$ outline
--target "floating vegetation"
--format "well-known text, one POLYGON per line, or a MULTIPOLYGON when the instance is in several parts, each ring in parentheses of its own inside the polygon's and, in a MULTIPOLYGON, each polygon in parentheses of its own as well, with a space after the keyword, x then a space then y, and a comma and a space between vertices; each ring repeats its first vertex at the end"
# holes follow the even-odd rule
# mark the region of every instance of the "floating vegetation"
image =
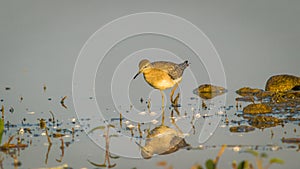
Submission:
POLYGON ((283 120, 275 117, 269 116, 255 116, 251 117, 246 117, 244 118, 248 119, 249 124, 254 127, 261 129, 273 127, 275 127, 275 126, 283 124, 283 120))
POLYGON ((258 89, 253 89, 246 87, 240 89, 236 92, 244 96, 236 98, 236 101, 248 102, 252 102, 252 103, 243 108, 244 119, 247 119, 249 124, 254 127, 262 129, 265 128, 274 127, 278 125, 283 125, 283 122, 295 122, 300 120, 297 115, 300 111, 299 104, 300 106, 300 92, 296 90, 298 85, 299 85, 300 81, 299 77, 294 76, 290 75, 278 75, 270 77, 267 82, 266 87, 266 91, 258 89), (263 114, 268 114, 268 116, 263 116, 263 114), (254 103, 258 101, 261 103, 254 103))
POLYGON ((215 97, 223 94, 227 92, 227 91, 224 87, 216 86, 209 84, 204 84, 202 85, 201 85, 197 88, 193 90, 193 93, 199 96, 204 99, 211 99, 215 97))
MULTIPOLYGON (((249 149, 248 149, 243 153, 248 153, 254 156, 255 158, 256 169, 269 169, 272 165, 273 164, 284 164, 284 162, 282 159, 278 158, 271 158, 268 163, 264 166, 264 159, 267 159, 268 157, 269 156, 265 153, 259 153, 256 151, 249 149)), ((215 159, 210 159, 206 160, 205 164, 205 169, 218 169, 218 163, 221 157, 225 151, 227 146, 228 145, 222 145, 222 146, 217 155, 215 159)), ((236 160, 233 160, 232 163, 232 169, 255 169, 255 165, 251 162, 247 160, 243 160, 239 163, 238 164, 236 160)), ((169 169, 173 169, 173 167, 172 165, 168 165, 166 161, 160 161, 156 163, 157 166, 162 167, 169 169)), ((198 164, 194 164, 190 169, 204 169, 204 167, 202 165, 198 164)))
MULTIPOLYGON (((23 105, 21 104, 26 96, 21 96, 14 102, 7 99, 9 105, 0 105, 1 110, 0 129, 0 168, 12 168, 7 165, 12 165, 16 168, 24 164, 18 159, 25 159, 21 157, 23 149, 25 149, 32 153, 31 146, 40 146, 39 148, 43 147, 43 145, 48 145, 48 149, 46 155, 45 164, 47 164, 49 155, 52 145, 57 143, 56 138, 60 141, 59 150, 60 148, 60 154, 59 158, 56 158, 54 162, 58 163, 62 162, 65 152, 66 147, 67 147, 74 142, 74 137, 78 136, 77 132, 82 132, 82 129, 74 129, 74 123, 63 123, 62 121, 54 119, 54 113, 50 111, 51 116, 48 121, 46 117, 38 118, 38 122, 30 122, 35 119, 33 115, 40 113, 43 114, 43 111, 33 112, 35 111, 29 111, 28 104, 23 105), (16 117, 18 117, 21 119, 11 119, 17 114, 13 114, 15 111, 15 106, 18 113, 16 117), (58 128, 66 125, 71 125, 72 130, 65 128, 58 128), (63 139, 69 139, 69 134, 72 134, 72 141, 66 141, 63 139), (46 143, 40 142, 42 137, 47 138, 46 143), (20 102, 19 105, 12 105, 13 103, 17 103, 20 102), (11 164, 7 159, 11 157, 11 164), (7 141, 3 143, 4 137, 7 141), (8 119, 4 123, 4 118, 8 119), (7 112, 10 112, 10 114, 6 115, 7 112), (8 162, 3 163, 4 160, 8 162), (16 123, 16 121, 21 123, 16 123), (22 106, 26 106, 25 108, 22 106)), ((26 161, 27 165, 21 168, 31 168, 35 166, 27 167, 31 165, 29 160, 26 161)), ((39 153, 38 155, 34 154, 34 159, 38 159, 39 153)), ((63 168, 62 166, 52 167, 55 168, 63 168)), ((63 103, 66 98, 65 96, 62 100, 63 103)), ((44 84, 44 93, 46 88, 44 84)), ((5 99, 0 99, 3 101, 5 99)))
MULTIPOLYGON (((217 167, 219 160, 224 152, 227 146, 228 145, 222 145, 222 146, 217 155, 215 159, 214 160, 212 159, 208 159, 205 164, 206 168, 207 169, 217 169, 217 167)), ((191 169, 204 169, 200 164, 196 164, 192 166, 191 169)))
POLYGON ((11 90, 11 87, 5 87, 5 90, 11 90))
POLYGON ((10 136, 7 142, 4 143, 0 146, 0 150, 3 151, 8 150, 14 148, 25 148, 29 146, 27 144, 23 144, 19 142, 16 143, 18 144, 11 144, 11 143, 14 138, 14 136, 10 136))
POLYGON ((300 142, 300 138, 284 138, 284 137, 280 140, 284 143, 290 143, 299 144, 300 142))
POLYGON ((10 107, 9 112, 12 113, 14 112, 14 108, 12 107, 10 107))
POLYGON ((43 87, 43 91, 46 92, 47 88, 47 87, 44 83, 43 87))
POLYGON ((64 96, 61 100, 60 102, 63 108, 64 107, 66 110, 67 108, 67 107, 64 102, 67 97, 68 96, 64 96))
POLYGON ((255 128, 251 126, 244 125, 241 125, 237 126, 233 126, 229 128, 230 132, 235 132, 233 133, 238 132, 236 133, 245 132, 250 132, 255 130, 255 128))
MULTIPOLYGON (((278 158, 271 158, 266 166, 263 166, 263 159, 269 158, 268 157, 266 153, 262 153, 260 154, 256 151, 249 149, 244 152, 247 153, 251 154, 255 157, 255 161, 257 168, 258 169, 269 169, 272 164, 283 164, 284 162, 284 161, 278 158)), ((254 165, 247 160, 243 160, 243 161, 238 164, 240 165, 237 165, 235 161, 232 163, 233 169, 254 169, 254 165)))
POLYGON ((244 108, 243 110, 244 114, 261 114, 270 113, 272 112, 272 108, 268 105, 263 103, 260 103, 256 104, 251 104, 245 107, 244 108))
POLYGON ((262 89, 253 88, 247 87, 243 87, 236 91, 236 93, 242 96, 253 96, 263 91, 262 89))
POLYGON ((53 133, 52 137, 53 136, 55 138, 60 138, 65 136, 65 134, 57 133, 53 133))
POLYGON ((46 122, 43 118, 39 120, 39 125, 41 129, 45 129, 46 127, 46 122))

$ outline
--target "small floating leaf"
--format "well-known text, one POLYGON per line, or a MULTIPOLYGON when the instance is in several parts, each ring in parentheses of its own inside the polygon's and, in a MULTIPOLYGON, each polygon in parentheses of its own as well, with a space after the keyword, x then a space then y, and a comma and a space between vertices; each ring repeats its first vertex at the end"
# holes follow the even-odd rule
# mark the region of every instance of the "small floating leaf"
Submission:
POLYGON ((47 88, 45 84, 44 83, 43 88, 43 89, 45 93, 47 88))
POLYGON ((300 138, 284 138, 284 137, 280 140, 284 143, 300 143, 300 138))
POLYGON ((208 159, 210 160, 207 160, 205 165, 207 169, 215 169, 216 168, 214 163, 212 159, 208 159))
POLYGON ((53 133, 53 137, 56 138, 60 138, 65 136, 65 134, 57 133, 53 133))
POLYGON ((64 107, 66 110, 67 108, 67 107, 64 103, 64 102, 67 97, 68 96, 64 96, 61 100, 60 102, 63 108, 64 107))
POLYGON ((248 169, 249 168, 249 164, 247 160, 240 162, 238 166, 238 169, 248 169))
POLYGON ((284 164, 284 161, 282 159, 276 158, 272 158, 272 160, 271 158, 269 162, 272 164, 275 163, 280 164, 284 164))

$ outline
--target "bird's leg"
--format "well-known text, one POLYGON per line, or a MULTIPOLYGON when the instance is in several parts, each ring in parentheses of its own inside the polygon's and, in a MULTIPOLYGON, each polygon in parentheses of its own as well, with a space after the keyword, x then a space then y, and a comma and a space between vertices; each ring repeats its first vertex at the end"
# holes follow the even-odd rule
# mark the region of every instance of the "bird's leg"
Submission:
MULTIPOLYGON (((178 83, 177 82, 171 91, 170 96, 170 100, 172 104, 172 106, 176 107, 178 105, 175 105, 175 100, 177 99, 173 100, 174 91, 175 92, 178 87, 178 83)), ((178 99, 179 95, 177 94, 176 98, 178 99)))
POLYGON ((170 99, 173 104, 174 100, 173 102, 173 97, 174 93, 178 86, 178 84, 177 82, 171 91, 170 95, 170 99))
POLYGON ((164 94, 162 90, 160 90, 160 92, 162 96, 162 109, 164 109, 164 94))
POLYGON ((164 110, 163 108, 162 113, 162 119, 161 126, 164 126, 165 115, 164 110))
POLYGON ((162 97, 162 124, 160 125, 164 125, 164 117, 165 119, 164 114, 164 108, 165 110, 164 105, 164 94, 162 90, 160 90, 162 97))
POLYGON ((179 107, 178 101, 179 99, 180 93, 177 93, 177 94, 174 100, 173 101, 172 106, 175 108, 179 107))

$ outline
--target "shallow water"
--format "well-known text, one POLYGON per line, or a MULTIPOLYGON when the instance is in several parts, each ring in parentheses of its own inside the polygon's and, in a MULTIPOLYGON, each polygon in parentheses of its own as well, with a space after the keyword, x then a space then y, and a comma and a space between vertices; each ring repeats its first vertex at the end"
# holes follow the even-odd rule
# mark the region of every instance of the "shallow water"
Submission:
MULTIPOLYGON (((22 95, 23 98, 22 102, 19 95, 16 95, 14 89, 2 91, 4 97, 2 103, 5 109, 5 128, 2 140, 2 144, 12 135, 21 138, 23 143, 29 146, 25 148, 14 148, 1 152, 3 159, 2 163, 4 167, 13 167, 13 156, 15 155, 20 163, 20 168, 36 168, 58 166, 67 164, 71 167, 78 168, 82 167, 93 168, 92 163, 100 164, 104 162, 105 156, 105 133, 108 123, 115 126, 108 131, 110 136, 109 149, 113 156, 119 156, 119 158, 110 158, 110 164, 116 164, 115 168, 142 168, 146 167, 159 168, 156 163, 164 161, 176 168, 188 168, 197 163, 204 164, 208 158, 215 158, 222 144, 227 144, 227 147, 219 163, 219 167, 230 168, 230 163, 234 160, 238 161, 247 160, 254 162, 254 157, 247 153, 242 152, 248 149, 251 149, 266 153, 271 157, 277 157, 283 159, 285 162, 284 166, 295 168, 297 164, 296 159, 299 149, 298 144, 288 144, 281 141, 282 137, 289 138, 299 137, 299 121, 287 122, 283 125, 262 129, 255 128, 255 131, 231 133, 229 129, 231 126, 244 125, 249 125, 242 117, 237 116, 242 113, 241 109, 248 104, 240 102, 237 110, 233 96, 238 96, 232 92, 227 93, 227 102, 223 108, 215 108, 213 100, 204 102, 216 113, 210 116, 208 112, 201 107, 201 98, 191 93, 191 95, 180 99, 187 99, 188 104, 178 108, 179 116, 176 112, 174 108, 169 107, 169 101, 165 112, 165 125, 182 132, 185 140, 190 146, 166 155, 155 155, 150 159, 141 159, 141 148, 144 144, 148 129, 151 130, 160 125, 162 117, 160 113, 160 96, 153 94, 151 99, 152 103, 149 113, 146 101, 140 102, 140 107, 145 108, 140 112, 136 112, 128 106, 123 106, 128 108, 119 108, 123 113, 120 122, 120 116, 115 109, 107 108, 105 112, 101 112, 106 120, 95 122, 96 117, 90 117, 88 112, 85 117, 77 119, 72 107, 72 100, 67 97, 64 102, 67 108, 63 107, 60 102, 64 95, 59 94, 50 90, 51 86, 47 86, 46 91, 43 91, 42 87, 38 88, 32 98, 22 95), (221 121, 211 137, 203 144, 199 144, 198 138, 205 121, 215 117, 220 117, 221 121), (142 123, 140 127, 141 134, 136 122, 126 118, 126 114, 132 113, 136 116, 146 116, 146 119, 156 119, 144 124, 142 123), (49 131, 52 144, 48 143, 45 129, 41 128, 39 119, 44 118, 49 131), (97 128, 87 135, 85 131, 92 131, 94 125, 98 125, 101 129, 97 128), (53 137, 58 133, 63 134, 62 139, 53 137), (130 124, 135 126, 132 132, 127 128, 130 124), (18 134, 20 129, 25 129, 24 134, 18 134), (52 116, 49 110, 54 114, 55 123, 53 123, 52 116), (15 111, 8 112, 11 105, 15 111), (226 123, 226 116, 230 122, 226 123), (170 117, 173 109, 173 118, 170 117), (94 139, 95 143, 92 142, 90 138, 94 139), (174 119, 176 126, 171 120, 174 119), (30 133, 26 132, 30 129, 30 133)), ((274 164, 271 168, 282 168, 282 166, 274 164)), ((92 101, 94 98, 86 98, 87 101, 92 101)), ((11 143, 16 143, 16 138, 11 143)), ((293 115, 298 115, 298 111, 293 115)))

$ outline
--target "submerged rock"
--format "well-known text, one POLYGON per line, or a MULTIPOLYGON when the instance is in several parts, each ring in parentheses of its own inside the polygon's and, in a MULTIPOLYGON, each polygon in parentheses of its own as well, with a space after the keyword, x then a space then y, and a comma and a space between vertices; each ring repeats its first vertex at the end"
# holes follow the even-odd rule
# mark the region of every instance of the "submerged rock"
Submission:
POLYGON ((227 92, 227 91, 224 87, 211 85, 212 84, 204 84, 202 85, 201 85, 197 88, 193 90, 193 93, 199 96, 204 99, 211 99, 215 97, 223 94, 227 92))
POLYGON ((256 89, 251 92, 246 92, 238 93, 238 90, 237 92, 238 94, 242 96, 243 97, 237 97, 236 100, 237 101, 249 102, 260 101, 264 99, 270 99, 274 96, 274 92, 268 91, 264 91, 259 89, 257 89, 261 91, 255 91, 256 89))
POLYGON ((248 118, 249 122, 250 125, 257 128, 261 129, 266 128, 274 127, 283 123, 283 120, 275 117, 269 116, 256 116, 252 117, 245 117, 248 118))
POLYGON ((141 154, 144 159, 148 159, 152 157, 155 154, 163 155, 164 154, 169 154, 175 152, 181 148, 188 146, 188 145, 183 138, 181 133, 167 126, 158 126, 151 131, 147 137, 146 140, 145 146, 141 148, 141 154))
POLYGON ((274 92, 268 91, 261 91, 257 93, 256 92, 255 97, 259 100, 266 99, 267 98, 271 98, 274 94, 274 92))
POLYGON ((280 92, 284 92, 290 90, 291 90, 295 87, 300 85, 300 77, 295 76, 291 75, 277 75, 270 77, 267 81, 265 89, 267 91, 280 92))
POLYGON ((260 92, 264 91, 261 89, 246 87, 242 87, 244 88, 240 88, 240 89, 236 91, 236 93, 242 96, 253 96, 260 92))
POLYGON ((251 104, 245 107, 244 106, 243 113, 246 114, 261 114, 270 113, 272 112, 272 108, 268 105, 263 103, 260 103, 256 104, 251 104))
POLYGON ((251 126, 243 125, 239 125, 241 126, 234 126, 230 127, 230 132, 250 132, 255 130, 255 128, 251 126))

